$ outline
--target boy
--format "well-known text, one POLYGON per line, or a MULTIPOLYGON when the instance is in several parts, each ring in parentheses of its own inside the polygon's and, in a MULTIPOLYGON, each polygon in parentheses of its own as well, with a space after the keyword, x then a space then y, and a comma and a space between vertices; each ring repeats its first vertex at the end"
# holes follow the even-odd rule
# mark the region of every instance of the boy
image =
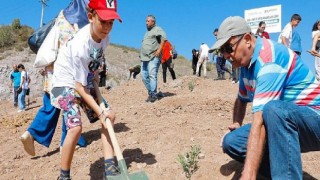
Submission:
POLYGON ((291 18, 291 20, 284 28, 280 34, 278 39, 278 43, 282 43, 284 45, 289 48, 291 48, 292 38, 292 32, 294 28, 298 26, 298 25, 302 19, 300 15, 298 14, 293 14, 291 18))
POLYGON ((110 139, 103 121, 108 117, 114 124, 115 116, 114 112, 109 109, 105 111, 99 107, 95 100, 90 94, 89 90, 94 90, 93 81, 97 81, 98 73, 98 69, 103 60, 103 51, 109 42, 109 34, 113 26, 114 19, 121 20, 117 12, 117 5, 115 0, 110 2, 103 0, 90 0, 87 10, 88 14, 89 24, 84 27, 75 34, 73 38, 62 47, 55 64, 55 69, 52 80, 51 101, 52 105, 63 110, 63 119, 66 124, 68 132, 62 150, 60 175, 59 180, 65 180, 70 179, 70 169, 75 147, 82 130, 82 125, 80 111, 80 107, 84 101, 95 113, 102 121, 102 126, 101 137, 103 144, 105 171, 104 169, 105 176, 110 175, 117 175, 118 171, 114 161, 114 154, 110 139))

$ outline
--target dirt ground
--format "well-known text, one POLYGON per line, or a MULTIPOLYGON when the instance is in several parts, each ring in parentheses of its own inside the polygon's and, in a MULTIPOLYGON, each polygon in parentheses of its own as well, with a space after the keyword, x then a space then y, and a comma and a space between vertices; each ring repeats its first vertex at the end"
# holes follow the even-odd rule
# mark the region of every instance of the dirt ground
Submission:
MULTIPOLYGON (((116 120, 115 131, 130 172, 145 171, 150 179, 156 180, 160 179, 181 180, 186 179, 180 164, 177 160, 178 155, 190 151, 192 145, 197 145, 201 147, 201 151, 204 158, 199 159, 199 170, 192 176, 192 180, 233 179, 238 179, 242 169, 242 164, 238 163, 223 153, 219 144, 222 137, 231 121, 231 115, 233 102, 237 92, 237 84, 231 84, 230 80, 218 81, 190 76, 184 76, 165 84, 159 81, 159 90, 166 96, 154 103, 146 103, 146 91, 140 79, 129 81, 110 90, 101 89, 104 95, 116 112, 116 120)), ((18 109, 14 109, 11 102, 2 101, 0 112, 0 176, 0 180, 23 179, 27 180, 44 179, 56 179, 59 173, 59 167, 60 159, 59 146, 61 127, 60 122, 50 148, 46 148, 36 143, 36 156, 32 157, 25 153, 19 138, 31 123, 35 114, 42 103, 42 98, 37 99, 30 99, 31 104, 26 112, 22 114, 15 113, 18 109)), ((85 118, 83 128, 83 133, 88 143, 88 147, 78 149, 75 153, 71 169, 72 178, 76 180, 90 180, 102 179, 103 166, 102 149, 100 138, 100 123, 90 124, 85 118)), ((304 179, 320 179, 320 152, 302 154, 303 163, 304 179)), ((251 121, 250 107, 248 107, 245 124, 251 121)))

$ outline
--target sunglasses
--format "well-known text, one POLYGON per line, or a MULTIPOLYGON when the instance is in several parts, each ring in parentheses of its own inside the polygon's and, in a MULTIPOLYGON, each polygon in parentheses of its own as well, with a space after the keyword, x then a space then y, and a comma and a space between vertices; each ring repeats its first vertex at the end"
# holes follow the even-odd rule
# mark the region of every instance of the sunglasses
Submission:
POLYGON ((244 36, 244 34, 233 44, 227 43, 224 45, 220 47, 220 51, 222 54, 226 53, 230 54, 234 52, 233 47, 239 43, 241 41, 244 36))

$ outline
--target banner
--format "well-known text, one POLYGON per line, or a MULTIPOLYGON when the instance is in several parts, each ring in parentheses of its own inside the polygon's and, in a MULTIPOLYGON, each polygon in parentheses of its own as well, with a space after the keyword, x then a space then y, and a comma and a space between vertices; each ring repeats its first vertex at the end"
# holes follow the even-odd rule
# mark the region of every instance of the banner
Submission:
POLYGON ((247 10, 245 10, 244 15, 245 19, 250 27, 251 27, 253 33, 256 33, 257 27, 258 29, 259 23, 260 21, 264 21, 266 23, 266 27, 265 31, 269 33, 274 33, 281 32, 281 5, 274 5, 276 6, 272 6, 259 8, 247 10))

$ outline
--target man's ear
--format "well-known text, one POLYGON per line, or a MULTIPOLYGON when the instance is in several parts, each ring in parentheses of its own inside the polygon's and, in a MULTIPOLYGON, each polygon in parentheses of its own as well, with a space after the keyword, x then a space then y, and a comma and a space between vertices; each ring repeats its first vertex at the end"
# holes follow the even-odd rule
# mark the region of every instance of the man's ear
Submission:
POLYGON ((250 33, 246 33, 243 38, 244 38, 245 42, 247 46, 247 47, 251 47, 252 37, 250 33))
POLYGON ((93 13, 90 12, 87 14, 89 22, 92 23, 93 21, 94 16, 93 13))

